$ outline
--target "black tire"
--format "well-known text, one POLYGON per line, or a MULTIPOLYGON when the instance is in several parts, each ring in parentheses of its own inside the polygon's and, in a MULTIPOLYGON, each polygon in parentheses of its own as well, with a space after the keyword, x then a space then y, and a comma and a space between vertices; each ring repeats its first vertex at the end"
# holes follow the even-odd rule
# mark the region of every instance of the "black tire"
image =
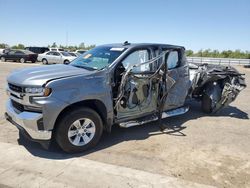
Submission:
POLYGON ((33 60, 32 63, 35 63, 37 61, 33 60))
POLYGON ((70 61, 69 60, 65 60, 64 63, 65 65, 66 63, 66 65, 70 63, 70 61))
POLYGON ((201 105, 203 113, 204 112, 209 114, 212 113, 212 101, 210 97, 208 95, 204 94, 202 98, 201 105))
POLYGON ((3 57, 1 57, 1 61, 4 62, 6 62, 6 59, 3 57))
POLYGON ((42 59, 42 63, 47 65, 48 63, 47 59, 43 58, 45 59, 42 59))
POLYGON ((27 61, 23 58, 20 58, 19 62, 21 63, 25 63, 27 61))
POLYGON ((56 141, 62 150, 68 153, 71 153, 82 152, 90 148, 92 148, 97 144, 101 137, 103 130, 103 125, 102 120, 97 112, 89 108, 79 108, 73 110, 69 112, 61 118, 56 126, 55 135, 55 137, 56 141), (94 122, 95 126, 95 132, 93 138, 86 144, 82 146, 77 146, 72 144, 69 139, 68 137, 68 133, 70 126, 74 124, 72 123, 82 118, 87 118, 94 122))

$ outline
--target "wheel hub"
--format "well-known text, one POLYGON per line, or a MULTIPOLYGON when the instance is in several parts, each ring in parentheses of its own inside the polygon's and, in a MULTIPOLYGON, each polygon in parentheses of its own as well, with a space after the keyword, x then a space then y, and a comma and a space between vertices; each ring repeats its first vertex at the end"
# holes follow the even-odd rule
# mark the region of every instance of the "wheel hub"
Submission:
POLYGON ((69 128, 68 133, 68 138, 71 144, 75 145, 76 146, 83 146, 90 142, 93 138, 95 134, 96 128, 94 123, 91 119, 85 118, 81 118, 72 123, 69 128))

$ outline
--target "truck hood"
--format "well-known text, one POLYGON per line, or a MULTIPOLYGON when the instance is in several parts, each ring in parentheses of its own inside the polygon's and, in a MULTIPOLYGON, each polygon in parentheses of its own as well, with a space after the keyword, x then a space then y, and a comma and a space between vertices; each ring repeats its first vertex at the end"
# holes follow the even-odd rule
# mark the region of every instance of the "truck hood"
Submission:
POLYGON ((86 76, 91 74, 95 72, 94 71, 90 71, 85 69, 79 68, 73 66, 67 65, 50 65, 46 66, 41 66, 29 68, 27 68, 15 71, 10 74, 7 79, 8 83, 9 83, 21 86, 41 86, 48 82, 48 81, 61 78, 69 77, 79 75, 86 75, 86 76))

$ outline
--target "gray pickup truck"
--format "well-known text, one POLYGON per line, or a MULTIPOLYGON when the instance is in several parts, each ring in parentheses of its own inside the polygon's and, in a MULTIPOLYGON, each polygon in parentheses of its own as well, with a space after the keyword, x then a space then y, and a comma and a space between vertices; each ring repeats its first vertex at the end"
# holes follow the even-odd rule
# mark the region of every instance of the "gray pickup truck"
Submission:
POLYGON ((48 146, 51 140, 55 140, 62 149, 67 152, 79 152, 95 146, 100 139, 103 131, 110 132, 114 124, 125 128, 153 121, 157 121, 160 125, 163 118, 182 114, 188 111, 188 106, 184 106, 187 98, 193 98, 199 100, 203 111, 209 113, 214 113, 234 100, 240 91, 246 87, 243 75, 231 67, 227 67, 204 64, 200 65, 188 64, 185 55, 185 47, 162 44, 131 44, 126 42, 121 44, 112 44, 99 46, 84 53, 68 65, 62 65, 40 66, 17 71, 8 76, 7 93, 9 97, 6 106, 5 118, 16 126, 21 132, 32 140, 48 146))

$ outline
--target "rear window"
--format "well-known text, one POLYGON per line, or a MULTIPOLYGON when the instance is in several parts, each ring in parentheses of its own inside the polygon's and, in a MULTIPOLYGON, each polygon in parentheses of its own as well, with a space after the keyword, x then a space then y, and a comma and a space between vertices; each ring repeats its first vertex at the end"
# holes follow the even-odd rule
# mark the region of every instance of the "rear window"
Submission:
POLYGON ((23 53, 28 54, 34 54, 34 52, 27 50, 22 50, 23 53))
POLYGON ((50 48, 42 47, 26 47, 25 50, 28 50, 35 53, 39 54, 44 53, 50 50, 48 49, 50 48))
POLYGON ((71 56, 69 53, 65 52, 61 52, 62 55, 65 56, 71 56))

